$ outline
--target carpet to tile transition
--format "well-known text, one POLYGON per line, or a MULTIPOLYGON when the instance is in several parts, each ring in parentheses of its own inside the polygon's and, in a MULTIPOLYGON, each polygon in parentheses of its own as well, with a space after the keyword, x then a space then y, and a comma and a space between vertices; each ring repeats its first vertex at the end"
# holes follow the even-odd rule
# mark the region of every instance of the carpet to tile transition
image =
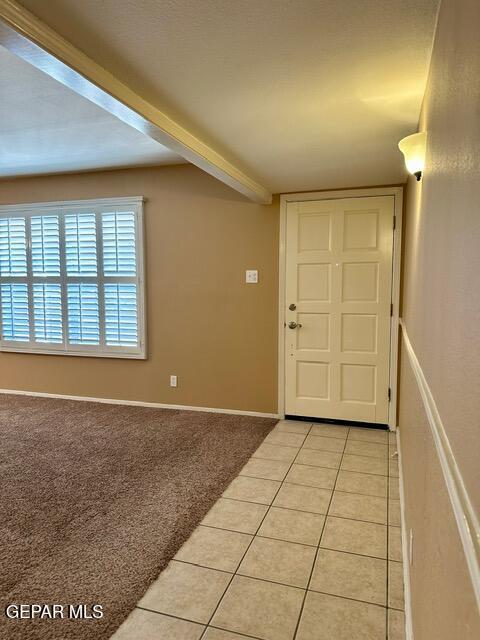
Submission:
POLYGON ((242 416, 155 409, 17 396, 3 394, 0 399, 0 588, 2 603, 0 634, 2 640, 58 639, 65 640, 103 640, 109 638, 212 505, 274 425, 276 420, 242 416), (106 615, 100 620, 8 620, 3 612, 9 603, 72 604, 101 604, 106 615))

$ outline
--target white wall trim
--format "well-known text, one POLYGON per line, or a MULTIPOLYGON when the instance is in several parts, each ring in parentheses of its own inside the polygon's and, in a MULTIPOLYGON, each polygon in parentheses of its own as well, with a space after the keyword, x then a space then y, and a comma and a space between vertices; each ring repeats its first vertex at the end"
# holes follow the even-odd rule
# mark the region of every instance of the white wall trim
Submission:
POLYGON ((19 390, 7 389, 0 389, 0 394, 11 395, 19 395, 60 399, 69 400, 131 406, 137 406, 151 408, 157 408, 178 410, 237 415, 241 415, 279 419, 278 414, 220 408, 218 408, 159 403, 131 400, 100 398, 96 397, 78 396, 19 390))
POLYGON ((392 292, 393 314, 391 318, 389 385, 391 389, 391 400, 389 406, 388 424, 391 431, 396 430, 398 361, 398 336, 400 312, 401 247, 402 243, 403 203, 403 187, 379 187, 284 194, 280 196, 279 268, 279 289, 278 298, 279 302, 278 331, 278 405, 277 410, 282 419, 285 415, 285 348, 284 344, 286 261, 286 221, 287 203, 292 202, 301 202, 313 200, 354 198, 361 197, 394 196, 394 213, 396 222, 393 241, 393 251, 392 292))
POLYGON ((431 391, 409 338, 405 324, 401 318, 402 337, 409 360, 418 385, 439 459, 440 464, 458 528, 478 607, 480 608, 480 525, 466 488, 462 475, 458 466, 431 391))
POLYGON ((412 604, 410 574, 409 551, 409 539, 407 534, 405 508, 405 494, 404 487, 403 464, 399 429, 397 427, 396 438, 396 443, 398 455, 399 477, 399 492, 400 502, 401 524, 402 551, 403 559, 404 595, 405 623, 405 640, 414 640, 412 613, 412 604))
POLYGON ((142 204, 146 202, 145 196, 129 196, 127 197, 119 197, 91 199, 70 200, 60 201, 47 201, 31 203, 19 203, 7 205, 0 205, 0 214, 5 215, 12 215, 16 214, 21 215, 27 212, 32 211, 43 210, 48 211, 52 210, 56 211, 59 208, 71 207, 73 208, 78 207, 87 208, 93 206, 125 206, 142 204))

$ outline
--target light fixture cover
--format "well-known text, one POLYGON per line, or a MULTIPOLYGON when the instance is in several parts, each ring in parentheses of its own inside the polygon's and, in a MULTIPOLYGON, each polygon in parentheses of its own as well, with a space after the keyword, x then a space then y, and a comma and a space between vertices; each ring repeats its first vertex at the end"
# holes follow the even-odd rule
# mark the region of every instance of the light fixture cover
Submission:
POLYGON ((404 156, 407 169, 411 174, 416 175, 421 174, 424 168, 426 145, 426 132, 421 132, 404 137, 398 144, 400 150, 404 156))

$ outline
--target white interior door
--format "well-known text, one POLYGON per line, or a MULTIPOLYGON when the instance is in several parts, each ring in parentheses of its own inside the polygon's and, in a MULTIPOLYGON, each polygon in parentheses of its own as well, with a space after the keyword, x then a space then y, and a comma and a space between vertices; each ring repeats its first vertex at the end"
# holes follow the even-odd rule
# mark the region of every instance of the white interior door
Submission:
POLYGON ((381 423, 388 423, 390 342, 390 307, 391 303, 394 196, 373 196, 287 203, 286 241, 285 414, 290 415, 381 423))

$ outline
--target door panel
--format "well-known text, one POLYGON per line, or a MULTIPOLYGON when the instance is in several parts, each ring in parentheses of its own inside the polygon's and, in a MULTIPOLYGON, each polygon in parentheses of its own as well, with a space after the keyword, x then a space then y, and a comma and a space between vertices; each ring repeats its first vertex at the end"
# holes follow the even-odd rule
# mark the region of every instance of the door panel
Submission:
POLYGON ((390 347, 390 316, 394 196, 350 198, 291 203, 287 205, 285 346, 286 396, 286 414, 385 423, 388 419, 388 390, 390 347), (294 330, 287 327, 290 322, 298 323, 294 330))

